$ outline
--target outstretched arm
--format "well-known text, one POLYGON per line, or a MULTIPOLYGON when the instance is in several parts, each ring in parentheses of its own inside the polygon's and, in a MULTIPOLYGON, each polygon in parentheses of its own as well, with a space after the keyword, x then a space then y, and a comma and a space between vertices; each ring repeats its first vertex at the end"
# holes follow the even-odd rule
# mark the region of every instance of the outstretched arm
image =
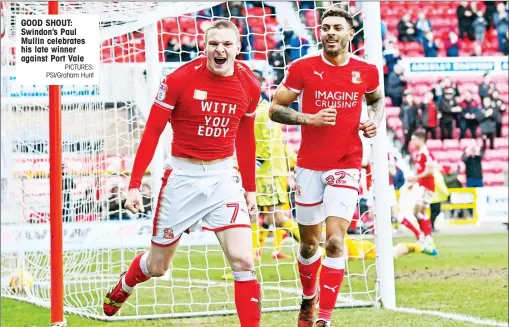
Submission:
POLYGON ((368 107, 367 109, 370 120, 374 122, 378 126, 380 125, 383 117, 384 116, 385 102, 381 89, 378 87, 375 91, 370 93, 366 93, 365 96, 368 107))

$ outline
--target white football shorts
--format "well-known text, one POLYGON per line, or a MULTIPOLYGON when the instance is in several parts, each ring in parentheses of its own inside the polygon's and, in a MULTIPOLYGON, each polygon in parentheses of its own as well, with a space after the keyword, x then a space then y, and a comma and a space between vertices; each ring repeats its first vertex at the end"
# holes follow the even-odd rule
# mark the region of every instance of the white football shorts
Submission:
POLYGON ((412 191, 413 192, 415 197, 416 205, 423 207, 429 207, 432 200, 432 199, 434 192, 422 186, 417 183, 416 182, 413 186, 412 191))
POLYGON ((329 216, 339 217, 351 221, 356 208, 357 208, 360 183, 360 170, 356 169, 337 169, 326 171, 318 171, 296 167, 296 189, 295 193, 296 213, 296 219, 299 224, 304 225, 315 225, 323 222, 329 216))
POLYGON ((242 227, 250 228, 250 220, 244 195, 244 190, 241 185, 238 173, 233 166, 234 162, 230 159, 208 165, 190 163, 171 156, 167 165, 158 199, 153 221, 153 230, 152 243, 159 246, 169 246, 176 242, 184 232, 190 232, 197 229, 212 231, 216 232, 231 228, 242 227))

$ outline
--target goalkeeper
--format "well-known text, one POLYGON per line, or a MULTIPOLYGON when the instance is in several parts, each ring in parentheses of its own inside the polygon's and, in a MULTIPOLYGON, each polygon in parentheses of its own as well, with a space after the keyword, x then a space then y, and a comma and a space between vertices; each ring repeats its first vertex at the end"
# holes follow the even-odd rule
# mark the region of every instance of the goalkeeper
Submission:
POLYGON ((285 216, 283 207, 289 203, 289 199, 287 189, 287 178, 289 171, 289 162, 295 162, 295 152, 285 146, 281 125, 270 120, 269 115, 270 103, 265 100, 261 100, 258 105, 256 113, 255 126, 257 169, 256 173, 257 201, 260 211, 263 215, 263 224, 264 230, 259 231, 259 221, 252 222, 253 236, 253 248, 258 250, 258 257, 269 233, 269 226, 273 225, 275 227, 274 234, 274 250, 272 256, 275 259, 291 259, 292 257, 281 252, 283 238, 286 233, 290 234, 297 242, 301 241, 297 223, 285 216))

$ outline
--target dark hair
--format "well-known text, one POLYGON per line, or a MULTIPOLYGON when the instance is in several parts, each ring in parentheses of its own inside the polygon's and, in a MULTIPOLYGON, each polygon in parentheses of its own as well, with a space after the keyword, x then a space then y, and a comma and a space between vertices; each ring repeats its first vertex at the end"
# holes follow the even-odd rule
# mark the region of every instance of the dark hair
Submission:
POLYGON ((328 17, 342 17, 346 20, 351 30, 353 27, 353 18, 351 14, 345 10, 342 9, 337 6, 333 6, 333 7, 327 10, 322 14, 321 19, 322 23, 324 19, 328 17))
POLYGON ((427 139, 427 133, 425 131, 421 130, 418 130, 413 132, 413 136, 414 136, 425 141, 426 143, 427 139))
POLYGON ((205 38, 207 38, 208 32, 213 29, 233 29, 236 34, 238 39, 240 39, 240 35, 239 31, 237 27, 234 23, 229 20, 224 19, 220 19, 212 22, 212 24, 205 32, 205 38))

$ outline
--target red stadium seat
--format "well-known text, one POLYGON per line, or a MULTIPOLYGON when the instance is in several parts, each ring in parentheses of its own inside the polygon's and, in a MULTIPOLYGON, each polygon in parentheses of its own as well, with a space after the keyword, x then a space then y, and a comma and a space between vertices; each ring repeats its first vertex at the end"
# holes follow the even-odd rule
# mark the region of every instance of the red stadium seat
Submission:
POLYGON ((395 129, 401 129, 402 125, 402 123, 399 117, 388 117, 387 119, 387 123, 390 128, 395 129))
POLYGON ((461 149, 465 149, 466 147, 474 144, 479 143, 479 141, 474 139, 468 138, 469 139, 465 138, 460 140, 460 147, 461 149))
POLYGON ((456 150, 460 148, 459 140, 455 139, 447 139, 443 141, 443 149, 446 150, 456 150))
POLYGON ((434 151, 439 151, 442 149, 443 145, 441 140, 439 139, 428 139, 427 142, 427 146, 434 154, 434 151))
POLYGON ((400 108, 396 107, 387 106, 386 109, 386 113, 387 117, 398 117, 400 108))

